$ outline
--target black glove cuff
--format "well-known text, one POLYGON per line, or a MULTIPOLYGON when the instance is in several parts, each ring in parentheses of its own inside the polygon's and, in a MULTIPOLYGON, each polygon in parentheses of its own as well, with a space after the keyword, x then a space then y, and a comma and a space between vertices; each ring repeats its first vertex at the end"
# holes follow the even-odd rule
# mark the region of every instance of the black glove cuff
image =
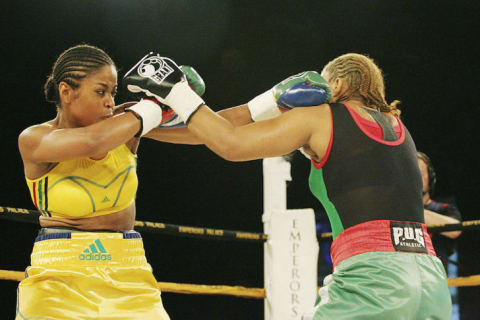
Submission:
POLYGON ((133 114, 139 121, 140 119, 140 128, 138 132, 133 136, 136 138, 140 138, 143 131, 143 119, 138 113, 133 110, 129 109, 126 109, 125 112, 129 112, 133 114))

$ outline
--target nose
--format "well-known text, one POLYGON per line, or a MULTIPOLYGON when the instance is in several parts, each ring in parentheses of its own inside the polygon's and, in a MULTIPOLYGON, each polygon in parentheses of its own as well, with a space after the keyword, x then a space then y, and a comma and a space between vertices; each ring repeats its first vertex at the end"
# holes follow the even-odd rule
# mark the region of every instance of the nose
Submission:
POLYGON ((105 107, 113 110, 113 109, 115 105, 114 97, 112 95, 108 95, 106 99, 105 106, 105 107))

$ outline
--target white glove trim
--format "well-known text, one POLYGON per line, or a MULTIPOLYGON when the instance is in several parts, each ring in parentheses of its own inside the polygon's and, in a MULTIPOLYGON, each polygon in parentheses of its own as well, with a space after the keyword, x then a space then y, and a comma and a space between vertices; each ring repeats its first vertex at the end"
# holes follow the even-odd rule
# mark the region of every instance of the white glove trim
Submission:
POLYGON ((174 85, 168 95, 164 100, 166 105, 171 107, 179 116, 187 124, 189 119, 194 112, 196 112, 199 107, 205 104, 204 100, 193 91, 189 86, 187 81, 182 81, 174 85))
POLYGON ((154 102, 150 100, 142 99, 141 101, 131 107, 125 109, 132 110, 140 116, 142 120, 142 130, 141 137, 147 133, 151 130, 161 124, 162 118, 162 110, 159 105, 154 102))
POLYGON ((249 101, 247 105, 250 111, 251 115, 253 121, 259 121, 271 119, 276 117, 280 115, 281 113, 274 98, 272 90, 269 90, 249 101))

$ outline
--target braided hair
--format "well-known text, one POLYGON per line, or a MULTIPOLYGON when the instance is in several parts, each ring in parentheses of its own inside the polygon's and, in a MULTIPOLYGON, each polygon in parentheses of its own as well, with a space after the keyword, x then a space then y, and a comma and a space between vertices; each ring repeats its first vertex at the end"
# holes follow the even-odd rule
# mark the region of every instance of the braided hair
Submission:
POLYGON ((400 110, 396 108, 400 101, 396 100, 389 104, 385 101, 385 88, 383 75, 381 70, 372 59, 364 55, 352 53, 348 53, 340 56, 329 62, 324 69, 329 75, 331 79, 341 78, 346 81, 348 88, 338 100, 338 102, 344 101, 353 98, 361 98, 364 102, 366 106, 376 109, 382 112, 391 113, 395 115, 400 115, 400 110))
POLYGON ((86 44, 81 44, 70 48, 61 53, 54 64, 51 73, 48 77, 44 85, 44 91, 46 99, 49 102, 55 103, 57 107, 61 107, 61 104, 58 87, 61 82, 65 82, 74 89, 78 88, 82 79, 106 65, 116 66, 108 54, 98 47, 86 44))

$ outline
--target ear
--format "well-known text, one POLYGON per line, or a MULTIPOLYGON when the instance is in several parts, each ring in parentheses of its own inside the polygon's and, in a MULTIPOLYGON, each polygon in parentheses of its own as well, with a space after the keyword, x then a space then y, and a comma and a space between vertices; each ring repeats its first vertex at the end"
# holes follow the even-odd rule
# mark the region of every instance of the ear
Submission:
POLYGON ((345 79, 340 78, 336 78, 334 81, 334 90, 338 92, 344 92, 342 91, 346 88, 343 88, 347 85, 346 84, 344 80, 345 79))
POLYGON ((74 89, 68 84, 64 82, 60 82, 59 86, 58 86, 60 101, 68 104, 72 102, 74 95, 74 89))
POLYGON ((333 81, 333 85, 331 87, 332 97, 338 97, 342 96, 344 92, 348 89, 348 85, 344 79, 342 78, 337 78, 333 81))

